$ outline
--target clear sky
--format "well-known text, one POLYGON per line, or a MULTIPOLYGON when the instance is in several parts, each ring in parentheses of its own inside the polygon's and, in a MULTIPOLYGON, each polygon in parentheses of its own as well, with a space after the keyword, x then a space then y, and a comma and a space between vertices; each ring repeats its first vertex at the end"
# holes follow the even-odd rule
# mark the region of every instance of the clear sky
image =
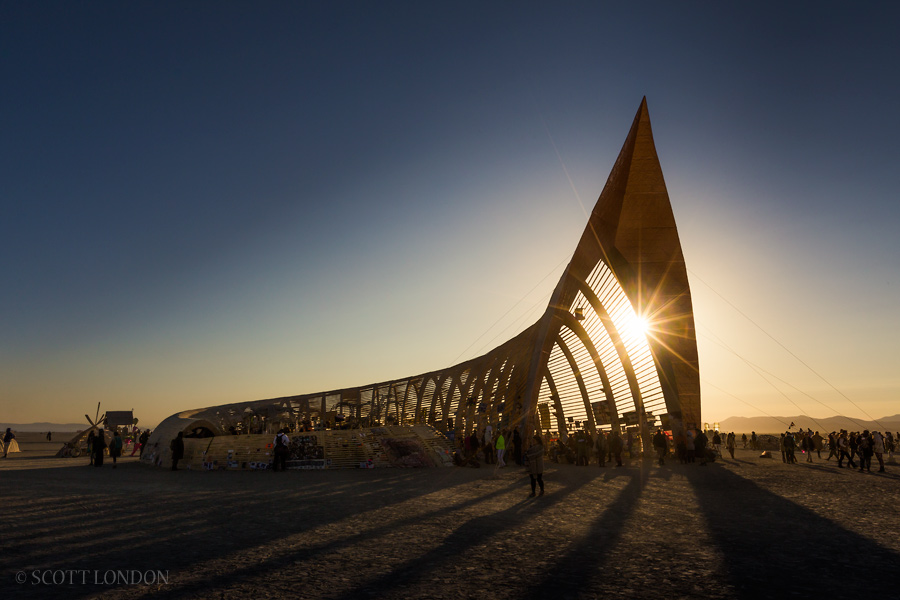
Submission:
POLYGON ((182 409, 361 385, 439 369, 486 352, 535 321, 545 307, 612 167, 643 95, 647 97, 658 151, 691 277, 699 344, 705 422, 737 415, 885 416, 900 413, 900 203, 900 55, 898 3, 482 2, 7 2, 0 8, 0 422, 78 422, 101 401, 105 410, 133 410, 148 425, 182 409), (768 335, 824 377, 816 376, 768 335))

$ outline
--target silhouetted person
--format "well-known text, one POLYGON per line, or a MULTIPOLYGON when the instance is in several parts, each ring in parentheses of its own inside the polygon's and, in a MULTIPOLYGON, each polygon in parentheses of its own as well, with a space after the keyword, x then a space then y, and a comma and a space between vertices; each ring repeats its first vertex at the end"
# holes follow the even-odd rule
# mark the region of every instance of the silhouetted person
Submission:
POLYGON ((608 450, 606 437, 602 431, 597 431, 597 437, 594 444, 598 457, 598 467, 605 467, 606 461, 606 457, 608 450))
POLYGON ((817 430, 812 437, 813 447, 816 452, 819 459, 821 459, 821 453, 823 446, 824 439, 817 430))
POLYGON ((286 471, 286 463, 289 451, 290 440, 283 429, 278 432, 275 438, 273 444, 274 445, 273 472, 282 471, 286 471))
POLYGON ((149 430, 144 430, 140 435, 137 440, 138 442, 130 455, 133 456, 135 452, 135 450, 139 451, 139 458, 143 456, 145 446, 149 437, 149 430))
POLYGON ((667 453, 668 447, 667 439, 661 428, 653 435, 653 446, 657 453, 658 463, 660 466, 664 465, 664 459, 667 453))
POLYGON ((179 432, 176 438, 171 441, 170 448, 172 455, 172 465, 171 470, 176 471, 178 470, 177 465, 179 460, 181 460, 184 456, 184 449, 183 432, 179 432))
POLYGON ((707 459, 707 447, 709 443, 709 439, 702 430, 699 430, 694 439, 694 448, 695 454, 699 457, 701 466, 705 466, 707 459))
POLYGON ((468 442, 469 458, 477 460, 477 454, 480 448, 479 437, 478 439, 477 433, 473 430, 468 442))
POLYGON ((4 453, 3 457, 6 458, 10 450, 10 446, 12 442, 15 438, 15 434, 12 432, 11 428, 7 428, 3 438, 3 449, 4 453))
POLYGON ((808 434, 803 434, 801 441, 801 449, 806 455, 806 462, 812 462, 811 454, 812 452, 812 441, 808 434))
POLYGON ((525 459, 528 472, 530 476, 531 490, 531 497, 535 497, 536 487, 538 484, 540 488, 540 495, 544 495, 544 483, 542 478, 544 447, 541 439, 539 435, 534 435, 532 444, 525 453, 525 459))
POLYGON ((622 454, 624 446, 621 436, 615 431, 613 431, 609 438, 609 442, 610 450, 616 462, 616 467, 620 467, 623 466, 622 459, 622 454))
POLYGON ((843 461, 846 457, 848 462, 848 467, 852 468, 856 467, 849 450, 849 445, 847 433, 842 430, 838 438, 838 446, 840 453, 838 464, 839 468, 843 468, 843 461))
POLYGON ((829 454, 825 461, 829 461, 832 456, 839 458, 838 444, 837 439, 835 432, 831 432, 828 436, 829 454))
POLYGON ((784 449, 787 463, 792 464, 796 463, 795 450, 796 442, 793 436, 790 432, 787 432, 784 437, 784 449))
POLYGON ((48 442, 51 442, 52 440, 52 432, 50 431, 48 431, 46 438, 48 442))
POLYGON ((86 444, 87 442, 87 450, 89 457, 89 465, 93 465, 94 460, 93 447, 96 438, 95 434, 93 430, 88 433, 86 444))
POLYGON ((522 446, 522 440, 518 428, 514 429, 512 434, 513 454, 516 464, 521 465, 523 464, 522 446))
POLYGON ((885 449, 885 440, 881 433, 876 431, 871 434, 872 450, 879 464, 879 472, 885 472, 883 456, 885 449))
POLYGON ((117 468, 116 467, 117 458, 122 455, 123 442, 118 430, 116 429, 110 442, 110 455, 112 458, 113 464, 113 468, 117 468))
POLYGON ((736 435, 732 432, 726 435, 726 448, 730 454, 731 458, 734 459, 735 448, 736 442, 736 435))
POLYGON ((586 434, 583 430, 578 430, 575 435, 576 455, 576 466, 587 466, 589 461, 589 447, 586 434))
POLYGON ((97 435, 94 440, 93 446, 94 466, 97 467, 102 467, 104 456, 104 450, 108 447, 105 438, 105 432, 103 428, 99 428, 97 435))
POLYGON ((870 472, 871 463, 871 459, 874 453, 868 429, 866 430, 858 437, 857 444, 857 449, 860 459, 860 471, 870 472))

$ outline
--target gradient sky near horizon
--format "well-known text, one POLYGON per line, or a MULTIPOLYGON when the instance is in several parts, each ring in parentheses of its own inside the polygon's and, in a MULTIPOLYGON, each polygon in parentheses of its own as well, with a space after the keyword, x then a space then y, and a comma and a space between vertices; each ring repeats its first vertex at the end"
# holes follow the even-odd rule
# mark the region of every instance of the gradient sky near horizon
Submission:
POLYGON ((0 294, 0 422, 79 422, 101 402, 104 410, 135 410, 142 423, 154 424, 178 410, 368 384, 441 368, 484 353, 538 319, 580 236, 643 97, 647 96, 654 135, 691 278, 700 355, 704 422, 739 415, 885 416, 900 413, 900 202, 900 45, 896 34, 900 3, 679 3, 147 2, 6 2, 0 4, 0 241, 4 293, 0 294))

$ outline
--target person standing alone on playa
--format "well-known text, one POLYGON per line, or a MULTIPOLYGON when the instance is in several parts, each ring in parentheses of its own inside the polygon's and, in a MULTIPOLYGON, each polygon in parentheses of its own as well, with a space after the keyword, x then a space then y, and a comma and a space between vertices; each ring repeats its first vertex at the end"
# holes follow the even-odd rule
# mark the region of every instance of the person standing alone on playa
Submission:
POLYGON ((531 490, 530 497, 535 497, 536 485, 539 484, 540 488, 540 495, 544 495, 544 483, 542 478, 544 447, 541 439, 539 435, 534 435, 532 444, 525 453, 525 460, 527 469, 530 476, 531 490))

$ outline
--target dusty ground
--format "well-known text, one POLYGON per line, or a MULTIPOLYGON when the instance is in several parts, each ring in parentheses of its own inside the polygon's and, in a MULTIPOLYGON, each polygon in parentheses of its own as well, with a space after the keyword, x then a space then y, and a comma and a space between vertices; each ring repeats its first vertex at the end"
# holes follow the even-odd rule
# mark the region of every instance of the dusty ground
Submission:
POLYGON ((86 459, 54 459, 48 446, 26 444, 22 453, 0 461, 3 508, 0 512, 0 598, 317 598, 353 600, 368 598, 541 598, 658 597, 687 598, 852 597, 900 598, 900 466, 890 463, 886 474, 863 474, 822 461, 789 465, 739 450, 737 457, 703 467, 635 461, 623 469, 546 465, 547 495, 529 499, 528 478, 520 468, 319 471, 269 472, 210 472, 157 470, 126 459, 115 469, 86 467, 86 459), (168 580, 149 585, 138 581, 159 570, 168 580), (127 583, 115 583, 120 570, 127 583))

